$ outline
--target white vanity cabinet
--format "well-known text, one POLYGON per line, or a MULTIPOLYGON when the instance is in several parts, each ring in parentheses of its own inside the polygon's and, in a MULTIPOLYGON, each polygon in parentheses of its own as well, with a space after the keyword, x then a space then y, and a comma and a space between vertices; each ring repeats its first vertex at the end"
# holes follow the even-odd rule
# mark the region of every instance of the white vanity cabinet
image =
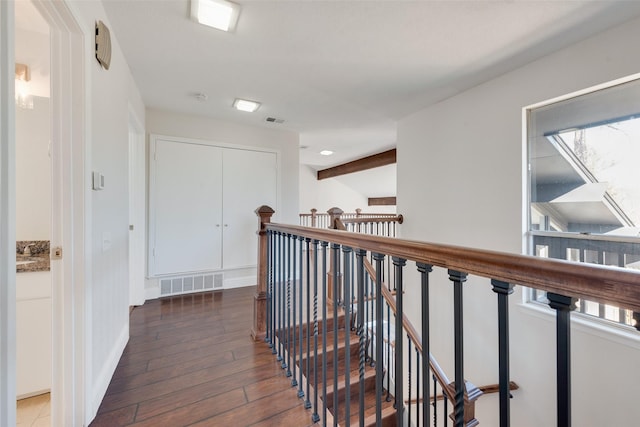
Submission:
POLYGON ((150 139, 149 260, 149 276, 153 277, 255 268, 257 252, 257 217, 253 210, 262 205, 269 205, 277 210, 278 167, 278 156, 276 152, 219 145, 198 141, 152 135, 150 139))
POLYGON ((17 386, 16 393, 18 398, 28 397, 49 391, 51 386, 52 367, 51 292, 51 280, 50 271, 16 273, 16 378, 17 386))

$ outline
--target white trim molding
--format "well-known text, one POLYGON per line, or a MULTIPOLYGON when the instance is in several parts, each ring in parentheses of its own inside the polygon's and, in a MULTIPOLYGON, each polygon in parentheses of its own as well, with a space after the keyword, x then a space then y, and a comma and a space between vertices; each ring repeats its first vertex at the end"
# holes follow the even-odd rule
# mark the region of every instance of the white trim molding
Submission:
POLYGON ((88 75, 86 52, 91 52, 92 28, 84 27, 69 2, 48 0, 34 3, 50 26, 51 46, 51 104, 52 212, 51 247, 63 247, 63 259, 51 262, 52 292, 52 354, 53 362, 51 419, 54 426, 80 426, 88 424, 86 396, 91 377, 90 372, 85 371, 89 343, 86 331, 90 330, 88 295, 85 288, 86 278, 90 276, 91 261, 85 248, 90 240, 87 212, 91 211, 85 166, 90 158, 88 140, 89 124, 88 75))
POLYGON ((16 340, 16 311, 15 224, 15 116, 14 89, 14 2, 0 1, 0 425, 5 426, 16 425, 16 362, 15 358, 16 340))

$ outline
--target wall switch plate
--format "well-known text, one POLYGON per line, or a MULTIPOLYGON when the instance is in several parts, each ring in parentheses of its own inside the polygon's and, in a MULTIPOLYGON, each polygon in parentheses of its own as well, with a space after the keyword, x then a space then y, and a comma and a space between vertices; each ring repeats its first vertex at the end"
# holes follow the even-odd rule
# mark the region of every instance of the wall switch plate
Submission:
POLYGON ((93 172, 92 177, 92 189, 97 191, 100 190, 104 189, 104 175, 98 172, 93 172))

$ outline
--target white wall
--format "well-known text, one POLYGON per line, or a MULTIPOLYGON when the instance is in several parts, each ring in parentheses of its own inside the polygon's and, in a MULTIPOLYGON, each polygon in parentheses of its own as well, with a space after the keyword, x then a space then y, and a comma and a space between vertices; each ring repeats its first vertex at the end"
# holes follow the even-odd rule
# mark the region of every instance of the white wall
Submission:
MULTIPOLYGON (((87 419, 91 420, 95 414, 128 339, 129 316, 128 233, 128 164, 129 110, 130 106, 138 118, 144 122, 144 106, 117 40, 117 35, 111 30, 112 52, 110 70, 102 69, 91 52, 87 52, 87 67, 89 87, 88 100, 90 104, 90 114, 88 118, 90 162, 87 166, 88 171, 98 171, 106 177, 104 190, 91 192, 91 211, 87 213, 90 235, 92 240, 87 248, 91 274, 88 280, 86 292, 89 306, 87 310, 88 343, 87 390, 88 407, 87 419)), ((96 21, 101 20, 109 26, 109 21, 101 2, 73 1, 71 5, 84 27, 93 30, 96 21)))
POLYGON ((50 129, 50 117, 49 98, 34 97, 34 109, 16 108, 16 240, 50 240, 51 213, 51 163, 49 153, 50 129))
MULTIPOLYGON (((398 127, 398 211, 406 215, 401 234, 407 238, 521 253, 523 238, 523 160, 522 107, 618 78, 640 72, 640 56, 634 54, 640 34, 640 21, 636 20, 542 59, 401 120, 398 127)), ((611 335, 598 335, 590 328, 573 324, 573 425, 584 427, 635 425, 640 416, 636 397, 640 374, 637 361, 640 356, 640 347, 637 340, 618 339, 611 335)), ((555 326, 551 314, 534 312, 521 306, 522 294, 518 291, 511 297, 511 378, 521 386, 512 399, 512 425, 537 427, 555 425, 555 326)), ((486 280, 472 279, 465 286, 465 377, 477 385, 497 383, 497 329, 496 298, 486 280)), ((432 332, 433 352, 445 369, 453 376, 452 314, 450 308, 452 288, 444 274, 436 274, 432 283, 432 300, 445 303, 433 303, 432 322, 439 324, 432 332)), ((497 425, 497 396, 482 397, 477 419, 484 425, 497 425)), ((410 307, 416 321, 418 307, 410 307)))
POLYGON ((298 172, 299 156, 298 152, 299 136, 294 132, 242 125, 199 116, 188 115, 152 109, 148 109, 146 115, 146 129, 148 133, 170 136, 198 139, 213 142, 243 146, 267 148, 279 150, 281 186, 279 190, 280 204, 278 211, 274 216, 274 220, 286 223, 297 223, 298 205, 298 172))
POLYGON ((396 206, 368 206, 368 197, 384 197, 396 195, 396 165, 390 165, 332 178, 317 180, 317 173, 315 169, 307 165, 300 164, 300 213, 309 213, 312 208, 317 209, 319 213, 324 213, 332 207, 338 207, 345 212, 355 212, 355 208, 361 208, 362 212, 391 213, 396 213, 396 206))

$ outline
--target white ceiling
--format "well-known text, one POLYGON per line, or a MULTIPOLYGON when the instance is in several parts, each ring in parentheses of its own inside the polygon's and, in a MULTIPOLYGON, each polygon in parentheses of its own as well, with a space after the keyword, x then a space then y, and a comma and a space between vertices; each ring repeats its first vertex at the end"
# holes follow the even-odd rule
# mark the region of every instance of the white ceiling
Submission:
POLYGON ((640 14, 640 1, 564 1, 560 0, 460 1, 454 0, 432 1, 304 1, 236 0, 243 6, 235 33, 226 33, 199 25, 189 19, 190 5, 188 0, 104 0, 113 34, 119 42, 147 106, 261 126, 292 130, 300 133, 302 163, 322 168, 396 146, 396 120, 409 114, 640 14), (262 102, 262 107, 254 114, 235 111, 230 107, 237 96, 262 102), (325 147, 336 152, 335 156, 323 157, 316 154, 325 147), (284 119, 284 124, 270 124, 263 121, 269 116, 284 119), (197 101, 193 95, 200 92, 208 94, 207 102, 197 101))

